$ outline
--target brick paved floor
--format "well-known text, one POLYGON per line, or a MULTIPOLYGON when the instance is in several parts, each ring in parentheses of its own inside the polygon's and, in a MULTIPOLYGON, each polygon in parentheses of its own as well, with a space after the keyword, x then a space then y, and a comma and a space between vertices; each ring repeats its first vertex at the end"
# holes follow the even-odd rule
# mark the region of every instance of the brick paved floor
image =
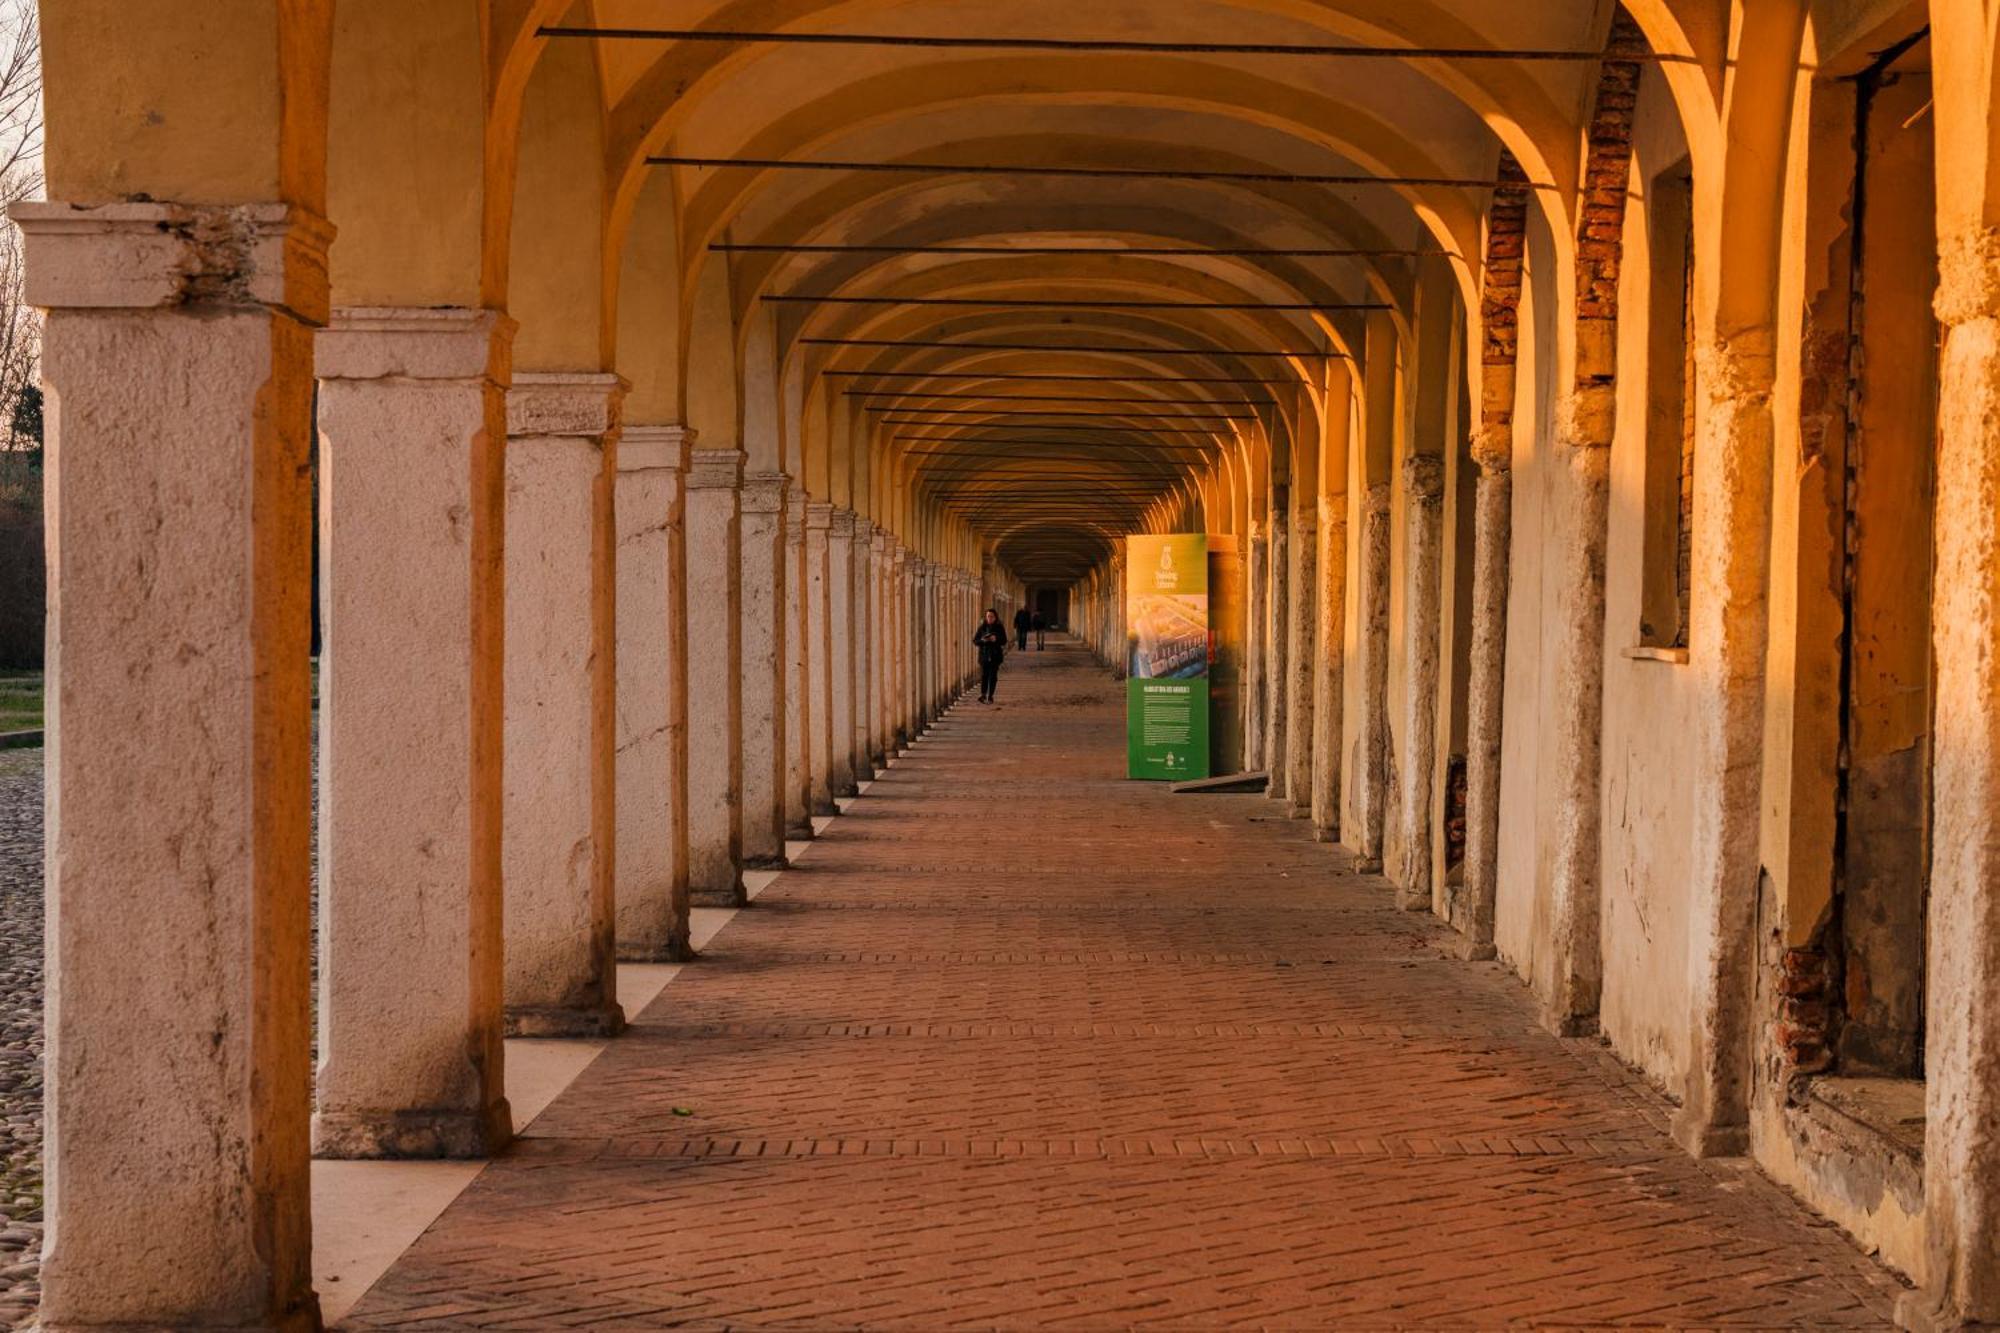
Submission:
POLYGON ((1592 1041, 1558 1041, 1536 1028, 1526 994, 1499 967, 1446 958, 1427 919, 1393 911, 1388 890, 1258 797, 1181 797, 1122 780, 1122 692, 1080 652, 1055 649, 1011 658, 997 710, 962 704, 742 915, 425 1235, 349 1318, 346 1328, 948 1327, 1488 1327, 1508 1324, 1883 1327, 1898 1284, 1747 1167, 1690 1160, 1665 1137, 1668 1107, 1592 1041))

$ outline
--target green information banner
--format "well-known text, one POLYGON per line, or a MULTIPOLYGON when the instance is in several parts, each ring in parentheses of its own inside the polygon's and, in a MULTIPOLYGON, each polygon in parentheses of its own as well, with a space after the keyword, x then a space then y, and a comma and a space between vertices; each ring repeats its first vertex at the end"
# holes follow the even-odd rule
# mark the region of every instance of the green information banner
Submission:
POLYGON ((1177 781, 1210 776, 1209 679, 1210 652, 1207 541, 1202 534, 1135 535, 1127 538, 1126 587, 1128 638, 1128 777, 1138 779, 1177 781))

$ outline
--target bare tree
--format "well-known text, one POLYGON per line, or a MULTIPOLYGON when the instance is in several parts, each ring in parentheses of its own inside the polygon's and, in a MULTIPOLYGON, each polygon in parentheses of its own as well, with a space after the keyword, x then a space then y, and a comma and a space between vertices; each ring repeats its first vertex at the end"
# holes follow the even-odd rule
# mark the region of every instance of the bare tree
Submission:
MULTIPOLYGON (((0 0, 0 209, 42 194, 42 90, 38 19, 34 0, 0 0)), ((37 396, 41 322, 36 312, 24 302, 22 242, 17 227, 0 223, 0 449, 13 450, 37 447, 39 431, 24 428, 39 414, 22 412, 23 395, 37 396)))

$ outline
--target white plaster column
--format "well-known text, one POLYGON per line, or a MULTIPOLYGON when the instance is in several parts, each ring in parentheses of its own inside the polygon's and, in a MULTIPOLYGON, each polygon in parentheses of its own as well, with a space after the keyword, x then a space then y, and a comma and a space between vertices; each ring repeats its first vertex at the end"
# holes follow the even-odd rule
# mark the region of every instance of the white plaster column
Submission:
POLYGON ((504 389, 513 325, 497 312, 465 309, 343 310, 318 340, 322 568, 319 1060, 314 1149, 327 1157, 480 1156, 504 1144, 511 1132, 501 1065, 502 942, 504 389))
POLYGON ((1315 660, 1320 609, 1317 593, 1318 564, 1317 507, 1315 498, 1306 491, 1291 515, 1292 528, 1288 541, 1291 557, 1291 594, 1288 600, 1289 641, 1287 667, 1287 805, 1292 818, 1308 817, 1312 812, 1315 699, 1315 660))
POLYGON ((1432 820, 1439 683, 1439 645, 1442 605, 1444 458, 1437 454, 1415 453, 1403 460, 1405 577, 1402 649, 1408 679, 1403 694, 1402 732, 1406 751, 1396 764, 1394 801, 1399 836, 1388 840, 1400 863, 1386 867, 1397 888, 1398 907, 1415 912, 1432 910, 1432 820))
POLYGON ((616 927, 618 957, 632 961, 680 961, 688 958, 687 819, 686 787, 687 737, 684 505, 683 487, 691 432, 679 425, 625 424, 618 442, 615 504, 617 529, 617 617, 616 927))
POLYGON ((1983 231, 1944 238, 1935 311, 1945 332, 1940 365, 1940 434, 1936 487, 1936 557, 1933 574, 1935 707, 1926 1025, 1925 1216, 1929 1254, 1924 1290, 1907 1296, 1897 1315, 1906 1327, 1943 1329, 2000 1325, 2000 1053, 2000 758, 2000 498, 2000 235, 1983 231))
POLYGON ((315 1329, 308 1184, 310 895, 309 461, 313 326, 326 318, 325 222, 281 203, 204 207, 146 202, 84 207, 39 201, 14 207, 27 240, 27 301, 47 311, 41 370, 48 392, 47 923, 47 1221, 39 1328, 315 1329))
POLYGON ((1358 618, 1362 680, 1359 725, 1351 747, 1359 826, 1346 836, 1346 844, 1359 855, 1358 869, 1380 871, 1388 801, 1388 753, 1387 688, 1389 657, 1389 587, 1392 484, 1385 481, 1369 486, 1364 499, 1358 618))
POLYGON ((785 534, 785 607, 786 629, 785 722, 786 728, 785 835, 788 839, 809 840, 813 835, 810 819, 812 783, 809 728, 812 714, 809 681, 806 518, 807 500, 803 486, 795 484, 788 489, 785 534))
POLYGON ((1267 770, 1264 721, 1265 701, 1265 607, 1268 595, 1267 558, 1267 535, 1261 523, 1251 520, 1246 555, 1245 637, 1243 675, 1243 727, 1246 771, 1267 770))
POLYGON ((1342 722, 1345 681, 1345 621, 1348 519, 1345 490, 1318 498, 1317 619, 1313 677, 1313 734, 1310 806, 1316 841, 1336 842, 1340 834, 1340 803, 1344 738, 1342 722))
POLYGON ((873 539, 873 568, 875 581, 877 658, 873 696, 875 714, 873 722, 876 766, 880 769, 896 753, 894 691, 896 655, 894 585, 894 540, 886 529, 878 527, 873 539))
POLYGON ((1549 947, 1547 967, 1537 963, 1537 993, 1546 1025, 1561 1035, 1583 1035, 1595 1030, 1601 987, 1601 804, 1605 554, 1609 499, 1608 466, 1616 393, 1608 381, 1574 391, 1561 410, 1553 459, 1556 474, 1549 583, 1554 601, 1544 641, 1555 678, 1553 739, 1547 757, 1555 808, 1549 849, 1549 947))
POLYGON ((833 505, 813 500, 807 504, 806 533, 808 659, 810 798, 811 814, 821 817, 838 813, 833 798, 831 759, 832 678, 829 574, 830 536, 833 505))
POLYGON ((855 693, 855 657, 853 551, 856 517, 850 509, 835 507, 830 516, 828 532, 828 605, 830 688, 828 781, 831 796, 838 798, 853 796, 856 790, 852 743, 855 693))
POLYGON ((896 723, 896 742, 899 749, 907 749, 915 734, 912 686, 912 655, 913 639, 910 626, 911 592, 911 552, 899 541, 895 546, 892 586, 896 664, 893 694, 896 723))
POLYGON ((743 864, 766 869, 784 865, 786 745, 784 688, 786 667, 784 538, 785 497, 789 479, 779 472, 746 475, 742 483, 740 521, 742 638, 741 815, 743 864))
POLYGON ((1264 679, 1262 683, 1264 734, 1263 751, 1270 776, 1266 796, 1275 801, 1289 801, 1287 689, 1289 676, 1289 590, 1290 556, 1288 486, 1272 487, 1266 556, 1267 592, 1264 607, 1264 679))
POLYGON ((739 449, 695 449, 691 452, 685 503, 689 720, 689 887, 691 903, 707 906, 741 906, 745 901, 741 874, 742 686, 739 498, 745 457, 739 449))
POLYGON ((505 611, 504 992, 509 1036, 611 1035, 624 1026, 616 991, 614 882, 615 830, 615 599, 613 491, 622 382, 609 374, 517 374, 507 396, 505 611))
POLYGON ((1489 959, 1495 956, 1494 931, 1497 894, 1500 790, 1512 496, 1510 422, 1497 427, 1474 434, 1471 455, 1479 470, 1475 483, 1474 550, 1471 639, 1468 682, 1466 838, 1465 882, 1456 901, 1448 903, 1448 917, 1462 937, 1462 951, 1471 959, 1489 959))
POLYGON ((854 706, 850 739, 851 762, 857 783, 872 780, 875 776, 869 741, 869 719, 872 713, 875 673, 874 601, 872 571, 874 523, 858 514, 855 519, 852 548, 854 651, 854 706))

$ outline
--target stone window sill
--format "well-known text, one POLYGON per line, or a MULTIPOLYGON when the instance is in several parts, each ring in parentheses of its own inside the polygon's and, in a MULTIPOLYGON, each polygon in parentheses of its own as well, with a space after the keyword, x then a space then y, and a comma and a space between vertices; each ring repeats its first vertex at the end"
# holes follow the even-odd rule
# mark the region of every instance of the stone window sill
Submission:
POLYGON ((1679 648, 1640 645, 1628 647, 1622 650, 1622 656, 1631 660, 1660 662, 1685 665, 1689 660, 1689 651, 1685 648, 1679 648))
POLYGON ((1821 1127, 1860 1147, 1870 1148, 1919 1167, 1923 1161, 1925 1126, 1925 1085, 1921 1079, 1877 1077, 1833 1077, 1813 1080, 1808 1096, 1807 1111, 1821 1127))

